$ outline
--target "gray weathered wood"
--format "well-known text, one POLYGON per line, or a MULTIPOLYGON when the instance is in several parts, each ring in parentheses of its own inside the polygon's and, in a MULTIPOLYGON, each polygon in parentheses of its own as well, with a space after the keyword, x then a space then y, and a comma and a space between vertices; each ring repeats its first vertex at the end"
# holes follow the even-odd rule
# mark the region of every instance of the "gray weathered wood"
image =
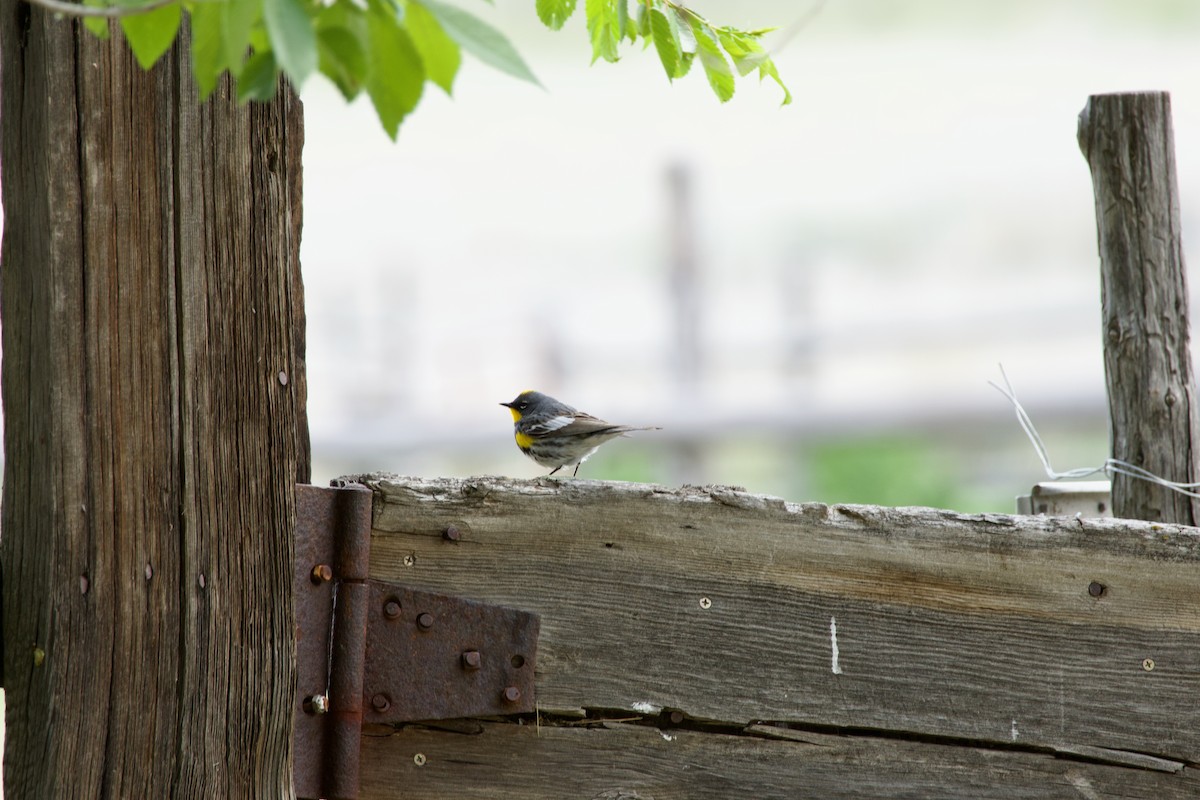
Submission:
POLYGON ((411 728, 388 737, 364 737, 362 800, 559 800, 566 797, 587 800, 793 800, 797 798, 1030 798, 1194 798, 1200 791, 1200 778, 1193 769, 1171 774, 1062 759, 1046 753, 1019 752, 858 736, 833 736, 755 726, 738 735, 606 723, 584 727, 555 727, 481 722, 473 735, 411 728))
POLYGON ((10 797, 277 797, 289 794, 292 691, 291 532, 294 527, 293 483, 307 476, 302 304, 299 267, 301 106, 284 86, 275 102, 240 107, 228 82, 200 106, 191 80, 186 37, 149 74, 140 70, 118 33, 106 43, 32 5, 12 0, 0 4, 3 196, 5 215, 2 281, 4 434, 3 533, 6 732, 4 794, 10 797))
MULTIPOLYGON (((1200 442, 1200 411, 1197 407, 1189 345, 1187 280, 1181 241, 1180 213, 1169 96, 1164 92, 1092 95, 1079 118, 1079 143, 1090 167, 1094 188, 1101 272, 1104 358, 1110 409, 1110 432, 1113 457, 1134 464, 1168 480, 1189 483, 1200 481, 1196 449, 1200 442)), ((1172 492, 1158 485, 1117 474, 1113 476, 1113 515, 1120 517, 1196 525, 1200 501, 1172 492)))
POLYGON ((739 724, 769 720, 1053 749, 1088 747, 1141 753, 1188 763, 1200 758, 1200 592, 1200 530, 1130 521, 959 514, 936 510, 794 504, 719 487, 681 489, 579 480, 414 479, 366 478, 377 491, 372 577, 534 610, 542 615, 537 699, 542 710, 622 709, 635 714, 676 707, 694 718, 739 724), (465 533, 457 544, 440 537, 450 523, 465 533), (835 673, 831 626, 836 624, 838 656, 835 673), (1104 587, 1098 598, 1088 592, 1093 582, 1104 587))

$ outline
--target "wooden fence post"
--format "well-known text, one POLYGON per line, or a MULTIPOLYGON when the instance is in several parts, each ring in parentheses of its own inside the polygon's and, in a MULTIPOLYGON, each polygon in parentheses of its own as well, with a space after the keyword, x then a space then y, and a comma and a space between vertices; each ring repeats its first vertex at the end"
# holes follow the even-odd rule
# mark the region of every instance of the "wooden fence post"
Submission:
MULTIPOLYGON (((1193 441, 1197 443, 1197 412, 1189 347, 1187 287, 1181 244, 1179 205, 1169 93, 1163 92, 1092 95, 1079 117, 1078 138, 1093 179, 1101 267, 1105 370, 1110 408, 1110 438, 1113 457, 1136 465, 1169 480, 1193 483, 1198 480, 1193 441)), ((1196 525, 1198 501, 1153 483, 1114 474, 1112 493, 1113 513, 1119 517, 1196 525)))

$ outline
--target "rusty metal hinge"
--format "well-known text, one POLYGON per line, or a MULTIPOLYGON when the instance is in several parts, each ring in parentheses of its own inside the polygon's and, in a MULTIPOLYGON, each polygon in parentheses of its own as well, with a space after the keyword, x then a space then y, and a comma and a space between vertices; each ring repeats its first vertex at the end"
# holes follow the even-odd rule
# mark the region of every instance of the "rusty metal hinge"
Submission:
POLYGON ((534 614, 368 579, 372 491, 360 486, 328 488, 297 484, 297 521, 294 574, 296 626, 297 684, 293 749, 293 782, 298 798, 355 798, 358 792, 359 746, 363 722, 385 724, 475 716, 521 713, 534 710, 534 674, 539 618, 534 614))

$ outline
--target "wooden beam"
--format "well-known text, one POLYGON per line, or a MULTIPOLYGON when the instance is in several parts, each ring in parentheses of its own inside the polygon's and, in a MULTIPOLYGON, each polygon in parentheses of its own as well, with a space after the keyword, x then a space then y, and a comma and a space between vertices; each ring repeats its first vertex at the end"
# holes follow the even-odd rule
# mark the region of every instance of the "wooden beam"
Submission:
MULTIPOLYGON (((1196 451, 1200 438, 1200 411, 1197 407, 1189 343, 1188 293, 1181 237, 1180 211, 1169 94, 1164 92, 1092 95, 1079 117, 1078 138, 1093 178, 1100 259, 1105 372, 1109 399, 1112 455, 1170 481, 1194 483, 1199 480, 1196 451)), ((1150 482, 1115 473, 1112 488, 1114 516, 1194 525, 1200 517, 1198 501, 1150 482)))
POLYGON ((20 1, 0 4, 0 130, 5 222, 0 283, 3 335, 4 468, 2 537, 6 721, 3 793, 10 797, 287 797, 291 791, 290 740, 295 676, 291 582, 295 484, 308 476, 302 297, 298 249, 303 108, 284 84, 272 102, 241 105, 228 77, 203 105, 196 96, 186 33, 151 71, 143 71, 119 35, 101 41, 74 21, 20 1))
POLYGON ((949 511, 788 503, 723 487, 679 488, 582 480, 404 479, 364 477, 377 491, 371 577, 523 608, 542 614, 537 697, 542 710, 624 709, 636 714, 674 707, 694 719, 740 724, 769 720, 987 743, 1051 748, 1088 747, 1143 753, 1183 762, 1200 761, 1200 597, 1200 530, 1128 521, 957 514, 949 511), (457 544, 440 536, 451 523, 463 532, 457 544))
POLYGON ((570 728, 481 722, 469 733, 409 728, 391 736, 364 737, 362 800, 383 800, 400 796, 414 800, 556 800, 563 797, 596 800, 669 800, 753 798, 757 800, 793 800, 798 797, 841 798, 884 797, 1128 798, 1132 797, 1191 798, 1200 793, 1200 778, 1194 770, 1167 773, 1062 759, 1050 754, 856 736, 825 735, 756 726, 739 735, 605 723, 570 728))

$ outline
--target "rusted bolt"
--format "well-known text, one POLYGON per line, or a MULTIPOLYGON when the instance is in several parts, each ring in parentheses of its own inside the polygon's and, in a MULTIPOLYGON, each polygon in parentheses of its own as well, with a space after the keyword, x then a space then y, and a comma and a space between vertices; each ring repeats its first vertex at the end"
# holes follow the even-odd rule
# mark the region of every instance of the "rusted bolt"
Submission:
POLYGON ((526 661, 525 657, 520 654, 514 654, 510 659, 510 663, 513 668, 520 669, 525 665, 526 661))
POLYGON ((416 753, 413 758, 414 764, 419 767, 424 766, 427 762, 426 756, 422 753, 416 753))
POLYGON ((503 698, 506 702, 513 703, 519 701, 521 697, 521 693, 518 687, 514 686, 508 686, 503 691, 503 698))
POLYGON ((712 607, 712 602, 710 598, 706 597, 702 597, 699 602, 701 608, 706 610, 712 607))
POLYGON ((389 598, 385 603, 383 611, 386 618, 394 620, 400 617, 402 611, 402 607, 399 601, 395 598, 389 598))
POLYGON ((371 702, 372 707, 376 712, 381 713, 385 712, 389 709, 391 704, 390 699, 386 694, 378 693, 373 696, 371 702))
POLYGON ((332 570, 330 566, 326 564, 317 564, 312 569, 310 577, 313 584, 318 585, 332 580, 332 570))
POLYGON ((421 612, 417 618, 417 623, 420 628, 426 630, 430 629, 434 623, 434 619, 433 615, 427 612, 421 612))
POLYGON ((448 541, 456 542, 460 540, 462 535, 461 531, 458 527, 451 525, 446 528, 443 532, 443 538, 448 541))
POLYGON ((481 654, 476 650, 467 650, 462 655, 462 664, 465 669, 470 670, 479 670, 481 667, 481 654))
POLYGON ((1102 596, 1106 593, 1106 586, 1093 580, 1088 586, 1088 594, 1094 598, 1098 598, 1102 596))
POLYGON ((328 709, 328 697, 323 694, 306 697, 303 702, 303 709, 305 713, 318 715, 327 713, 328 709))
POLYGON ((1155 668, 1155 664, 1154 660, 1150 658, 1145 658, 1142 663, 1142 668, 1147 672, 1151 671, 1155 668))

